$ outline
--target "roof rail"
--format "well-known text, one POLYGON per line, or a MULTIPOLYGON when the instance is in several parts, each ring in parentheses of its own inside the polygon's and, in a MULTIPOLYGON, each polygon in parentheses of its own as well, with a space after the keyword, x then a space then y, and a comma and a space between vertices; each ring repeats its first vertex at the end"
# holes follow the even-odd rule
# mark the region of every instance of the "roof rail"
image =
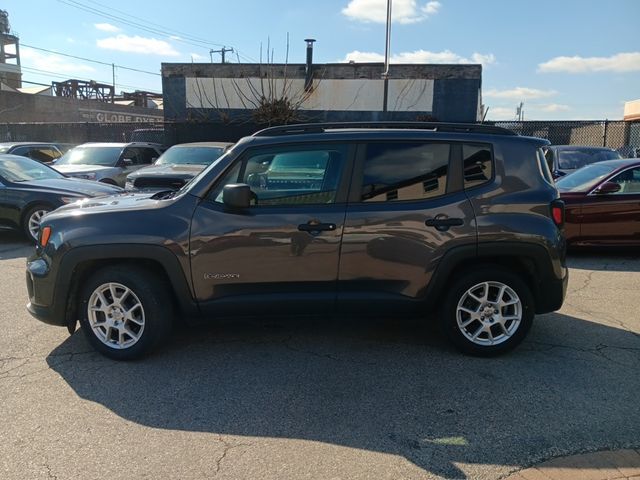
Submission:
POLYGON ((481 124, 459 123, 427 122, 395 122, 373 121, 371 122, 351 122, 317 123, 295 124, 271 127, 263 129, 254 133, 253 136, 273 136, 318 133, 322 133, 327 130, 340 129, 411 129, 430 130, 436 132, 461 133, 480 133, 500 135, 517 135, 516 133, 508 129, 491 125, 481 124))

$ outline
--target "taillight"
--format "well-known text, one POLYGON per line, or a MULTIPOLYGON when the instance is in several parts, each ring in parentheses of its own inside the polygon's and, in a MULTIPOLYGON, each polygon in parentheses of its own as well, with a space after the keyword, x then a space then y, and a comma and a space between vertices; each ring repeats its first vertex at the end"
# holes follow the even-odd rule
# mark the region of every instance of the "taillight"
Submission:
POLYGON ((40 246, 45 247, 49 241, 51 234, 51 228, 50 226, 46 226, 41 229, 40 234, 40 246))
POLYGON ((565 206, 563 201, 559 200, 556 200, 551 203, 551 215, 554 222, 558 227, 562 227, 564 223, 565 219, 565 206))

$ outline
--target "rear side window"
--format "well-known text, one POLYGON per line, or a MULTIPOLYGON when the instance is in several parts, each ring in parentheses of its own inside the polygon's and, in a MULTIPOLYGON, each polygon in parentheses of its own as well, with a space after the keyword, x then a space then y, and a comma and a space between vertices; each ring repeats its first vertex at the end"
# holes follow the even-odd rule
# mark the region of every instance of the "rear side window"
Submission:
POLYGON ((368 145, 365 159, 361 195, 361 202, 383 202, 420 200, 434 198, 445 194, 448 174, 451 146, 446 143, 373 143, 368 145))
POLYGON ((481 144, 464 144, 462 148, 464 171, 464 187, 469 188, 484 184, 490 181, 493 176, 493 156, 490 146, 481 144))

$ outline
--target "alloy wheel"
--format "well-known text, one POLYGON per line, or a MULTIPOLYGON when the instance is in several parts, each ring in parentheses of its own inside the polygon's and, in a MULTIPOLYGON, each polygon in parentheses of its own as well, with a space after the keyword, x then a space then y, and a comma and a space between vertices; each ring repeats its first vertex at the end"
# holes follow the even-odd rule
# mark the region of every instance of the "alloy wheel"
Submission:
POLYGON ((119 350, 129 348, 136 344, 142 336, 145 328, 145 314, 143 306, 137 295, 129 288, 122 284, 111 282, 98 286, 91 295, 87 307, 87 317, 91 328, 95 336, 108 347, 119 350))
POLYGON ((467 290, 461 297, 458 303, 456 313, 457 325, 460 331, 465 337, 476 345, 485 346, 497 345, 503 343, 513 336, 521 324, 523 311, 522 302, 514 290, 507 285, 496 281, 487 281, 475 285, 467 290))

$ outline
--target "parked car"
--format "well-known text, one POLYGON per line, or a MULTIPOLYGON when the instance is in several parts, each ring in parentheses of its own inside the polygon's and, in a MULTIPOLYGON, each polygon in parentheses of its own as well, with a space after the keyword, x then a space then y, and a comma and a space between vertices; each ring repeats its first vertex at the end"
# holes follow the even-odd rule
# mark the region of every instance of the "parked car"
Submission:
POLYGON ((43 216, 61 206, 80 200, 84 198, 115 194, 121 192, 120 188, 88 181, 68 178, 51 168, 36 161, 20 156, 0 154, 0 227, 13 229, 22 230, 27 237, 35 241, 38 235, 40 222, 43 216))
POLYGON ((0 154, 9 154, 22 156, 30 158, 39 162, 49 164, 61 157, 63 153, 57 144, 38 142, 18 142, 8 143, 0 143, 0 154))
POLYGON ((640 159, 622 159, 600 162, 586 166, 558 180, 556 185, 566 206, 566 237, 569 245, 580 246, 640 246, 640 159))
POLYGON ((325 316, 334 312, 367 315, 437 315, 449 339, 464 352, 477 355, 493 355, 507 351, 522 341, 533 323, 534 314, 554 311, 562 306, 568 278, 562 229, 564 210, 541 150, 547 140, 517 136, 509 130, 491 126, 429 123, 372 123, 296 125, 268 128, 242 140, 180 190, 153 194, 131 194, 63 207, 44 218, 38 248, 27 264, 28 309, 37 319, 74 330, 78 319, 91 345, 113 359, 132 359, 149 352, 167 338, 174 318, 189 321, 233 315, 261 315, 268 312, 325 316), (257 174, 258 181, 250 185, 250 176, 257 174))
POLYGON ((128 175, 125 186, 126 190, 155 190, 178 189, 198 174, 226 151, 233 144, 216 142, 197 142, 175 145, 164 152, 153 165, 142 168, 128 175))
POLYGON ((570 173, 584 166, 589 164, 606 160, 622 158, 620 154, 613 149, 602 147, 579 146, 571 145, 552 145, 544 148, 545 158, 554 179, 570 173))
POLYGON ((127 175, 138 169, 151 164, 158 159, 162 152, 160 145, 145 143, 85 143, 70 150, 54 163, 54 168, 65 175, 89 180, 93 180, 124 187, 127 175))

